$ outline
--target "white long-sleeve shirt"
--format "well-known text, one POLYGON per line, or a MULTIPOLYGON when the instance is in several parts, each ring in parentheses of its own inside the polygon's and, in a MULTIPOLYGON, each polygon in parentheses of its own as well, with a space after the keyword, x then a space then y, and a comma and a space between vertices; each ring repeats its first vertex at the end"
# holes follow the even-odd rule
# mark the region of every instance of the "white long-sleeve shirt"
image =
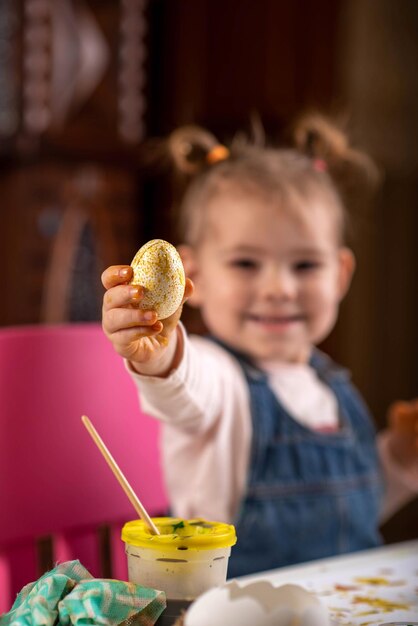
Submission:
MULTIPOLYGON (((224 349, 210 340, 197 336, 188 337, 182 328, 184 347, 181 363, 165 378, 139 375, 128 368, 137 386, 143 411, 163 421, 162 438, 162 457, 164 474, 173 514, 188 519, 196 517, 233 522, 241 499, 245 491, 252 433, 249 392, 243 372, 237 361, 224 349)), ((307 364, 275 364, 262 362, 257 364, 266 372, 273 392, 296 420, 315 430, 330 430, 338 428, 338 408, 334 394, 317 376, 315 370, 307 364)), ((386 433, 378 436, 378 447, 386 481, 386 489, 381 518, 382 522, 418 493, 418 478, 396 465, 388 450, 386 433)))

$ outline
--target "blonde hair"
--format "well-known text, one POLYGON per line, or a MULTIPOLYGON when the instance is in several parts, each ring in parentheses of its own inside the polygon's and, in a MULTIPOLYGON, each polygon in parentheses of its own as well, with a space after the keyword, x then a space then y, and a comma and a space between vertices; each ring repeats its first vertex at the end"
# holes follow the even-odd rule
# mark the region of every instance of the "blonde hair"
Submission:
POLYGON ((166 143, 169 155, 178 172, 184 174, 188 180, 179 209, 180 238, 188 244, 196 245, 204 230, 205 211, 209 203, 219 195, 253 195, 255 199, 269 201, 287 210, 308 208, 317 200, 330 209, 336 221, 338 238, 342 243, 345 238, 346 225, 345 194, 354 179, 366 181, 369 187, 374 187, 378 179, 378 170, 366 155, 350 146, 344 133, 324 117, 317 114, 309 114, 299 119, 293 127, 293 148, 267 147, 263 142, 262 133, 258 132, 258 140, 251 142, 244 140, 241 136, 229 146, 222 145, 212 133, 198 126, 184 126, 171 133, 166 143))

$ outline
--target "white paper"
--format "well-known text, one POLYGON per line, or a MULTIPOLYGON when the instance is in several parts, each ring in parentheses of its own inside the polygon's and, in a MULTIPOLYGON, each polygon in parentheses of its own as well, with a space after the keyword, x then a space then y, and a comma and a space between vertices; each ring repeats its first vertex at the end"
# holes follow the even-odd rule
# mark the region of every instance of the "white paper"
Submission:
POLYGON ((271 581, 275 586, 287 583, 295 583, 314 593, 328 609, 333 624, 340 626, 377 626, 382 624, 395 622, 418 623, 418 541, 412 541, 347 556, 328 559, 304 565, 280 569, 252 577, 238 579, 243 582, 262 578, 271 581))

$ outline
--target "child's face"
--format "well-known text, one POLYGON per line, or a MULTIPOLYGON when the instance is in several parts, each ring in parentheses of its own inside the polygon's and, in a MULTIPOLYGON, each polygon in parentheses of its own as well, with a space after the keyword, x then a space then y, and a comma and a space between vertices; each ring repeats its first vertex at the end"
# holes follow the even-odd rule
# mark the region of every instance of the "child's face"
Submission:
POLYGON ((184 248, 183 253, 186 271, 195 282, 195 293, 190 303, 200 307, 204 321, 212 334, 242 352, 256 359, 269 359, 287 362, 305 362, 309 357, 312 346, 326 337, 336 322, 339 303, 348 288, 355 262, 350 251, 339 246, 334 216, 325 207, 311 206, 307 215, 294 215, 277 207, 256 201, 252 198, 241 198, 212 204, 208 210, 206 234, 197 249, 184 248))

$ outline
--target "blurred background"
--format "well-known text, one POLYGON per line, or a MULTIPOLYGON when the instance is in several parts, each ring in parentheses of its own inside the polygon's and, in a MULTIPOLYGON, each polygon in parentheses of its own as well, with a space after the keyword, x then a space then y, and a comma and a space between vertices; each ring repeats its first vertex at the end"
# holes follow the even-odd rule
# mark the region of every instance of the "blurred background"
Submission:
MULTIPOLYGON (((259 114, 271 142, 283 142, 290 123, 299 113, 312 108, 330 115, 347 129, 355 145, 368 151, 383 171, 383 184, 374 198, 353 205, 351 242, 359 264, 353 286, 344 304, 338 325, 323 347, 350 370, 381 428, 384 424, 387 407, 393 400, 418 397, 418 269, 417 254, 418 216, 418 4, 417 0, 162 0, 0 0, 0 220, 1 289, 0 326, 99 320, 102 294, 100 274, 111 263, 128 263, 142 243, 157 236, 177 243, 172 203, 177 189, 169 173, 144 167, 148 138, 164 135, 183 123, 202 123, 226 143, 239 131, 249 131, 251 115, 259 114)), ((418 502, 414 502, 382 529, 389 542, 418 536, 418 502)), ((200 321, 188 310, 185 321, 191 330, 200 331, 200 321)))

